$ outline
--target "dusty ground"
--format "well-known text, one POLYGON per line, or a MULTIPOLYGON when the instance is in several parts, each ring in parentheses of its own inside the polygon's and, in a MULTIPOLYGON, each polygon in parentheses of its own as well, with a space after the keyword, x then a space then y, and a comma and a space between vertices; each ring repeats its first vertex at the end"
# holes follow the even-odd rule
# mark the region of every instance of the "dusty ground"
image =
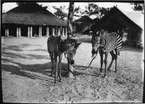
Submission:
MULTIPOLYGON (((50 60, 49 56, 47 52, 46 43, 47 37, 37 38, 27 38, 23 37, 21 38, 2 38, 1 50, 2 52, 1 58, 2 64, 2 84, 3 98, 3 102, 21 102, 30 103, 61 102, 103 102, 142 102, 143 82, 143 57, 142 50, 128 47, 123 47, 121 54, 118 59, 118 72, 114 74, 114 64, 106 78, 98 77, 97 74, 99 71, 100 64, 99 63, 99 55, 92 64, 88 71, 84 70, 89 63, 91 59, 91 43, 82 43, 78 49, 75 58, 75 79, 71 79, 64 76, 61 83, 54 85, 52 76, 50 78, 50 60)), ((66 63, 66 59, 63 58, 62 66, 63 70, 62 74, 65 74, 66 63)))

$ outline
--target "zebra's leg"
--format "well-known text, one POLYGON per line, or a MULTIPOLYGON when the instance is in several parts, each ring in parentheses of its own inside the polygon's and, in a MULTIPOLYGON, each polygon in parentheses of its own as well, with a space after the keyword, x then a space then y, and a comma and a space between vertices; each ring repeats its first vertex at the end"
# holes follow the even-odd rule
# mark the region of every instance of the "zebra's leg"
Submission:
POLYGON ((117 53, 118 55, 117 49, 115 49, 115 74, 117 71, 117 53))
POLYGON ((100 70, 98 76, 99 76, 102 71, 103 61, 103 51, 101 50, 99 50, 100 58, 100 70))
POLYGON ((53 76, 54 68, 54 62, 53 55, 54 54, 50 53, 51 63, 51 76, 53 76))
POLYGON ((59 77, 59 82, 61 82, 61 65, 62 55, 60 55, 59 58, 59 73, 58 71, 59 77))
POLYGON ((116 56, 112 50, 110 53, 112 57, 110 64, 108 68, 108 71, 110 71, 110 69, 114 60, 116 56))
POLYGON ((57 81, 57 78, 58 74, 57 76, 58 72, 58 65, 57 56, 55 56, 55 79, 54 83, 58 82, 57 81))
POLYGON ((105 69, 104 78, 107 74, 107 64, 108 52, 105 52, 105 60, 104 61, 105 65, 105 69))

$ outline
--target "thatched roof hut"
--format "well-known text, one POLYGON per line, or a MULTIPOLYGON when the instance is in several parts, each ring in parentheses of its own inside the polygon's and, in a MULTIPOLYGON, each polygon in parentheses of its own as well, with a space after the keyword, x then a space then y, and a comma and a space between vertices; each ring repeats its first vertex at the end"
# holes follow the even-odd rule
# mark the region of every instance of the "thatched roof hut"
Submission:
POLYGON ((78 33, 84 33, 84 31, 85 31, 92 25, 93 21, 90 17, 86 16, 82 16, 82 17, 74 21, 73 24, 75 28, 75 32, 78 33))
POLYGON ((12 23, 19 24, 34 25, 48 25, 61 26, 65 26, 67 25, 66 22, 60 19, 44 8, 37 4, 29 3, 25 4, 24 4, 13 9, 2 15, 2 23, 12 23))
POLYGON ((92 28, 94 30, 101 28, 105 28, 109 30, 110 31, 117 31, 119 29, 126 27, 130 28, 130 29, 135 31, 137 32, 142 31, 142 28, 135 23, 127 16, 123 13, 116 7, 113 7, 101 20, 93 25, 92 28))
MULTIPOLYGON (((2 24, 6 25, 4 26, 6 27, 10 27, 11 29, 12 25, 18 26, 19 24, 20 28, 25 27, 43 27, 39 30, 42 31, 40 30, 44 31, 43 30, 47 31, 46 29, 42 29, 46 27, 51 28, 53 27, 54 28, 66 27, 67 26, 67 22, 60 19, 47 10, 46 9, 46 8, 39 5, 35 3, 26 3, 22 4, 7 12, 2 15, 2 24)), ((34 29, 35 31, 38 29, 34 29)))
POLYGON ((82 17, 74 21, 74 23, 79 23, 77 24, 81 23, 79 24, 84 23, 91 23, 92 21, 92 19, 90 17, 86 16, 82 16, 82 17))
POLYGON ((105 29, 109 31, 109 32, 113 32, 116 31, 114 32, 121 31, 123 29, 127 29, 128 31, 127 39, 133 41, 138 42, 136 41, 141 41, 141 37, 142 31, 143 29, 132 20, 126 15, 116 7, 113 7, 105 16, 98 21, 95 22, 91 27, 92 31, 94 32, 99 30, 100 29, 105 29))

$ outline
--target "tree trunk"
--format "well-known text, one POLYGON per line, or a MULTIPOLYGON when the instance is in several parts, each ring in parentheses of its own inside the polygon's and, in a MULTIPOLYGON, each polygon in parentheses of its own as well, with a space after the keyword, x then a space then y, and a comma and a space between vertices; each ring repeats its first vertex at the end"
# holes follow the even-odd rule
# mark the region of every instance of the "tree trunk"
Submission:
MULTIPOLYGON (((70 37, 70 34, 72 34, 73 30, 72 26, 73 14, 74 2, 70 2, 69 6, 69 10, 67 24, 67 39, 71 38, 70 37)), ((74 69, 73 67, 70 63, 68 59, 68 64, 69 74, 69 78, 74 78, 73 73, 71 73, 75 70, 74 69)))
POLYGON ((67 23, 68 31, 67 33, 68 37, 66 38, 71 38, 69 36, 73 31, 72 25, 73 17, 73 12, 74 6, 74 2, 70 2, 69 6, 69 10, 67 23))

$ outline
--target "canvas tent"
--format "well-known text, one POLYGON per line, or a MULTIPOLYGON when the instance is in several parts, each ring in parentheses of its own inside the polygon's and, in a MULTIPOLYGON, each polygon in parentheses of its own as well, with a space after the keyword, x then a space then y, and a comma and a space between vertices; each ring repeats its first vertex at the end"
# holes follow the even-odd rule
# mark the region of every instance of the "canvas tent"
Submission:
POLYGON ((67 22, 60 19, 47 10, 43 7, 35 3, 28 2, 30 3, 25 3, 18 6, 3 14, 2 15, 2 31, 4 36, 18 36, 16 37, 26 36, 30 37, 37 36, 41 36, 58 35, 62 35, 60 34, 66 35, 67 27, 67 22))

